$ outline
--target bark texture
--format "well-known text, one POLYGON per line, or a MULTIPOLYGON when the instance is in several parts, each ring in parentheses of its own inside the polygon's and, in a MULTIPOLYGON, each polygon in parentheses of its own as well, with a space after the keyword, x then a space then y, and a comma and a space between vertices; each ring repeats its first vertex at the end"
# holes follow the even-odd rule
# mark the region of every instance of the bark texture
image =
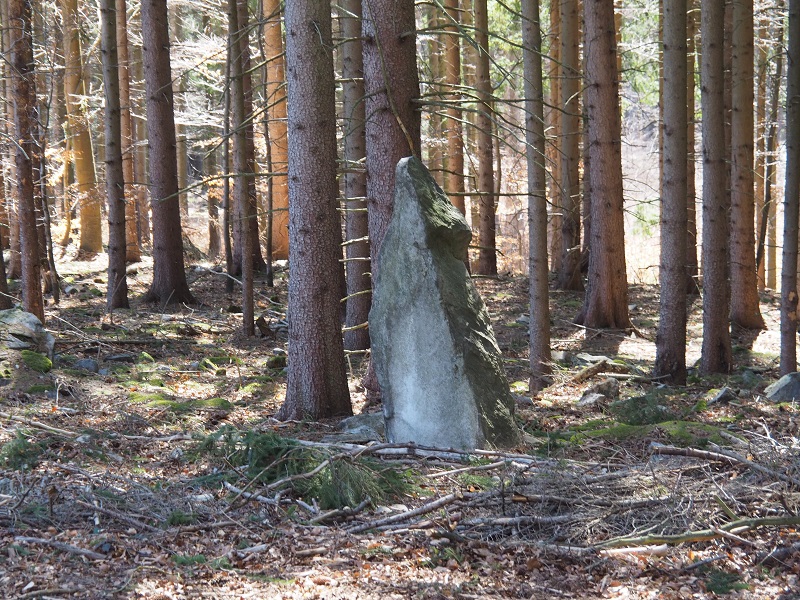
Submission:
POLYGON ((37 122, 32 29, 32 3, 28 0, 9 0, 8 8, 10 36, 10 55, 12 75, 11 96, 14 108, 14 131, 16 143, 15 159, 17 179, 17 194, 19 202, 20 241, 23 309, 35 315, 44 323, 44 309, 41 284, 41 268, 35 211, 33 171, 33 162, 37 159, 39 150, 34 136, 37 122))
POLYGON ((613 0, 584 0, 584 10, 586 61, 586 92, 588 127, 587 142, 590 160, 588 180, 591 186, 591 233, 587 292, 579 321, 590 328, 630 328, 624 239, 623 194, 621 155, 621 130, 613 0))
POLYGON ((346 284, 347 294, 344 345, 349 350, 367 349, 370 345, 369 330, 366 326, 371 303, 371 290, 367 209, 366 196, 366 173, 363 167, 363 161, 366 153, 363 66, 361 35, 361 0, 344 0, 340 22, 342 37, 346 40, 342 47, 344 134, 344 155, 346 166, 344 181, 346 244, 346 284))
POLYGON ((100 0, 101 42, 102 67, 105 98, 105 135, 106 195, 108 210, 109 239, 107 252, 108 261, 107 311, 128 307, 126 269, 125 196, 125 180, 123 168, 120 93, 116 29, 115 0, 100 0))
POLYGON ((286 4, 286 18, 288 104, 291 108, 288 119, 290 265, 288 319, 289 323, 288 373, 286 399, 278 414, 279 419, 319 418, 352 413, 346 375, 340 321, 340 302, 338 280, 341 234, 338 212, 336 173, 336 124, 330 10, 327 0, 295 0, 286 4))
POLYGON ((561 66, 560 99, 559 104, 563 111, 561 115, 560 193, 559 204, 561 215, 561 230, 560 267, 556 284, 558 288, 570 290, 584 290, 580 270, 580 190, 579 175, 581 116, 579 112, 579 101, 581 82, 579 54, 580 20, 578 0, 561 0, 559 4, 560 14, 560 54, 561 66))
POLYGON ((288 218, 287 143, 287 119, 285 61, 281 23, 281 0, 265 0, 263 9, 264 27, 264 43, 267 62, 266 68, 267 74, 266 85, 269 145, 271 174, 272 214, 272 255, 275 260, 287 259, 289 249, 288 218))
POLYGON ((702 253, 703 277, 703 340, 701 354, 701 369, 703 373, 729 372, 731 367, 731 345, 728 314, 730 295, 729 266, 729 218, 730 200, 727 189, 727 173, 725 139, 724 74, 723 69, 724 0, 703 0, 701 10, 702 58, 701 63, 701 82, 703 165, 703 230, 702 253))
POLYGON ((670 382, 681 385, 686 383, 686 299, 688 165, 687 114, 687 46, 687 0, 675 0, 665 4, 663 56, 664 64, 664 86, 662 176, 660 267, 659 271, 660 289, 659 322, 656 341, 655 375, 667 378, 670 382))
POLYGON ((478 227, 478 258, 475 272, 485 275, 497 275, 496 230, 496 210, 494 168, 492 89, 490 74, 490 66, 487 0, 474 0, 475 38, 478 48, 478 61, 476 67, 476 92, 478 101, 477 126, 477 138, 479 210, 480 219, 478 227))
POLYGON ((754 142, 754 35, 753 0, 736 0, 733 4, 732 67, 731 174, 731 244, 730 248, 731 288, 737 292, 731 296, 730 318, 732 323, 747 329, 763 329, 765 325, 760 310, 755 252, 754 142))
POLYGON ((783 243, 781 285, 781 335, 780 374, 784 375, 797 370, 797 354, 796 345, 798 322, 797 260, 798 246, 798 218, 800 214, 800 127, 800 0, 789 0, 786 111, 786 164, 793 167, 786 169, 785 182, 783 243))
POLYGON ((147 106, 147 127, 149 152, 150 190, 153 231, 153 250, 154 270, 152 284, 145 296, 147 300, 164 304, 194 301, 187 283, 184 266, 181 220, 178 195, 176 147, 169 47, 169 30, 166 0, 143 0, 141 7, 143 42, 143 57, 147 106))

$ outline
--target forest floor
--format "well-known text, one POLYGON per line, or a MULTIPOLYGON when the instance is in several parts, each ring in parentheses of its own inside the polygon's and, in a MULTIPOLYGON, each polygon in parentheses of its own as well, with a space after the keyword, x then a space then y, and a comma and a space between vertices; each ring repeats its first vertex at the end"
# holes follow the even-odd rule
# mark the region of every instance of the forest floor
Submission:
MULTIPOLYGON (((338 431, 338 421, 281 423, 272 418, 283 399, 286 337, 286 272, 278 271, 274 289, 257 284, 257 316, 265 317, 260 338, 242 338, 238 295, 224 292, 225 277, 203 262, 188 269, 198 304, 162 311, 137 299, 151 279, 147 261, 129 268, 132 308, 104 314, 105 263, 68 258, 60 267, 66 293, 59 306, 47 306, 47 324, 57 340, 53 369, 43 374, 15 370, 0 393, 0 598, 341 598, 364 599, 411 598, 800 598, 800 442, 798 406, 766 401, 763 389, 778 378, 778 297, 765 292, 761 306, 769 328, 761 332, 734 332, 735 371, 727 377, 700 378, 693 368, 686 387, 666 387, 651 378, 659 296, 656 287, 631 288, 632 319, 641 336, 583 329, 571 323, 583 299, 580 293, 552 292, 554 384, 533 398, 527 391, 527 282, 522 276, 475 280, 491 312, 526 442, 511 452, 460 453, 374 443, 338 431), (590 387, 607 395, 577 404, 590 387)), ((360 382, 366 362, 355 354, 349 361, 354 412, 380 410, 366 406, 360 382)), ((694 299, 689 330, 689 363, 700 357, 701 301, 694 299)))

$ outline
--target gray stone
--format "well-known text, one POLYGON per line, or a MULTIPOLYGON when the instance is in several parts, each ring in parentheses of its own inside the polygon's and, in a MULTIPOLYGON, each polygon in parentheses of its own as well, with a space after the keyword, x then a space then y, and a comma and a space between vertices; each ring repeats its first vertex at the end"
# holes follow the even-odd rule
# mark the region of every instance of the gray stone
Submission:
POLYGON ((462 261, 471 237, 470 229, 460 212, 451 204, 419 160, 406 157, 397 166, 394 212, 379 254, 379 268, 374 286, 373 306, 369 317, 373 359, 382 396, 387 435, 389 442, 413 442, 423 445, 464 449, 513 446, 521 439, 513 417, 514 403, 504 374, 501 354, 491 327, 488 313, 462 261))
POLYGON ((598 403, 609 400, 607 399, 609 398, 602 394, 593 392, 588 392, 583 394, 579 401, 575 405, 582 408, 595 406, 598 403))
POLYGON ((16 350, 30 349, 52 358, 55 341, 54 337, 45 330, 40 320, 33 314, 15 308, 6 310, 0 310, 0 347, 16 350))
POLYGON ((765 391, 766 397, 772 401, 777 403, 782 402, 794 402, 800 400, 800 373, 794 372, 783 376, 776 382, 767 387, 765 391))
POLYGON ((369 428, 376 432, 378 436, 374 439, 377 439, 385 433, 385 427, 383 413, 364 413, 346 418, 341 421, 338 427, 339 430, 346 433, 351 433, 355 430, 360 430, 364 428, 369 428))
POLYGON ((725 386, 718 391, 708 402, 708 404, 721 403, 726 403, 738 400, 737 394, 729 387, 725 386))
POLYGON ((613 378, 607 378, 602 381, 589 387, 584 393, 584 396, 594 393, 599 394, 610 400, 618 399, 620 386, 618 381, 613 378))
POLYGON ((85 370, 94 373, 99 373, 99 362, 93 359, 87 358, 76 361, 73 365, 73 368, 85 370))

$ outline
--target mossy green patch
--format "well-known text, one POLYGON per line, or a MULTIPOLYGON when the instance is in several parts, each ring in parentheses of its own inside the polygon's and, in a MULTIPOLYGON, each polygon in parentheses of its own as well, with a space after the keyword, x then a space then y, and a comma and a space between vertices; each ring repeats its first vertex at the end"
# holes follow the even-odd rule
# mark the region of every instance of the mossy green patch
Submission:
POLYGON ((136 403, 145 403, 166 402, 170 401, 165 395, 155 392, 134 391, 129 394, 129 401, 136 403))
POLYGON ((52 361, 45 355, 27 349, 21 351, 21 358, 25 365, 32 370, 42 373, 48 373, 52 368, 52 361))
POLYGON ((27 394, 43 394, 55 388, 52 384, 34 384, 27 389, 27 394))
POLYGON ((222 398, 199 399, 199 400, 178 401, 162 397, 148 402, 147 406, 153 408, 164 408, 176 414, 182 414, 205 410, 232 410, 233 406, 230 402, 222 398))
POLYGON ((662 403, 662 399, 655 395, 646 395, 644 396, 634 397, 612 403, 609 407, 609 411, 619 422, 630 425, 644 425, 653 424, 675 419, 677 416, 670 408, 662 403))

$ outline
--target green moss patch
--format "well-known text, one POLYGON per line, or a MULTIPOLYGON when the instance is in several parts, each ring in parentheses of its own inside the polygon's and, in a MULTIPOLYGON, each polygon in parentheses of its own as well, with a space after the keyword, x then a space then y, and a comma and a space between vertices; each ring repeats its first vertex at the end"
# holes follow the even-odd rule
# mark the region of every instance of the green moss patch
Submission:
POLYGON ((42 373, 48 373, 52 368, 52 361, 44 355, 30 350, 22 350, 20 354, 25 365, 32 370, 42 373))

